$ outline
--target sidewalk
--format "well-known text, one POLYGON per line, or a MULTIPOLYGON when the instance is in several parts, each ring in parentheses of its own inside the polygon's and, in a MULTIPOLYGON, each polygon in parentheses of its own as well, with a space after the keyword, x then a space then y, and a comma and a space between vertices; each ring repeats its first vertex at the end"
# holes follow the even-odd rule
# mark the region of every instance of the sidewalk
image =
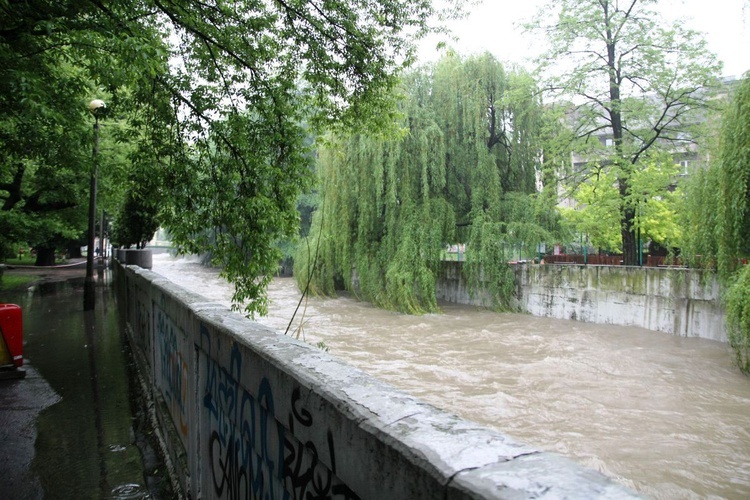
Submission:
POLYGON ((38 479, 31 466, 35 455, 36 427, 36 419, 41 411, 59 401, 60 397, 32 366, 25 363, 26 377, 22 379, 10 380, 0 380, 0 468, 3 472, 0 482, 0 498, 11 499, 34 499, 43 497, 43 492, 38 479))
MULTIPOLYGON (((15 379, 0 379, 0 471, 4 471, 0 479, 0 499, 43 499, 44 493, 37 475, 31 467, 35 456, 35 444, 37 436, 36 421, 42 410, 60 401, 60 397, 32 365, 24 358, 25 378, 15 379)), ((85 272, 85 259, 74 259, 71 266, 61 267, 42 267, 12 266, 4 268, 6 275, 19 274, 38 276, 37 284, 52 281, 64 280, 75 277, 83 277, 85 272)))

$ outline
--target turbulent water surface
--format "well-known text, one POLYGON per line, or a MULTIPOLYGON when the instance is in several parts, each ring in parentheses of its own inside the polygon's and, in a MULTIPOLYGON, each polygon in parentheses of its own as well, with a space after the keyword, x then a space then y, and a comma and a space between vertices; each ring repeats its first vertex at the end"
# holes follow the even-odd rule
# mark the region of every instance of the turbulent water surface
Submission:
MULTIPOLYGON (((597 325, 514 314, 498 314, 464 306, 442 304, 442 314, 411 316, 381 310, 343 296, 335 299, 308 299, 298 313, 290 332, 311 344, 323 342, 330 352, 374 376, 435 405, 539 447, 568 456, 582 464, 598 470, 645 495, 656 498, 750 498, 750 381, 732 365, 732 356, 726 344, 701 339, 678 337, 632 327, 597 325)), ((154 255, 154 271, 217 302, 230 303, 231 289, 215 272, 192 261, 154 255)), ((269 288, 270 314, 258 321, 284 333, 301 296, 292 279, 275 279, 269 288)))

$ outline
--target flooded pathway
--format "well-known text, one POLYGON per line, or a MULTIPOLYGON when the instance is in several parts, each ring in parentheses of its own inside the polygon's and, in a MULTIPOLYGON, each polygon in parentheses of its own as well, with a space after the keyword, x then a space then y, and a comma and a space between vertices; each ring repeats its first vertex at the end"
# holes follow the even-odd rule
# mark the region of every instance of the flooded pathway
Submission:
POLYGON ((96 292, 96 306, 94 311, 83 312, 83 278, 40 284, 25 293, 5 294, 1 301, 19 304, 23 308, 24 330, 24 356, 30 369, 44 379, 54 393, 54 403, 42 410, 36 421, 35 455, 31 466, 46 499, 131 499, 159 497, 160 488, 167 487, 158 477, 147 478, 143 470, 158 463, 143 433, 136 424, 129 389, 128 357, 124 351, 124 339, 119 327, 116 305, 111 287, 98 285, 96 292), (146 452, 147 459, 145 465, 141 449, 146 452))
MULTIPOLYGON (((319 345, 366 372, 428 402, 536 446, 568 456, 582 464, 598 470, 649 497, 666 499, 699 498, 750 499, 750 381, 732 365, 732 356, 726 344, 695 338, 677 337, 632 327, 596 325, 517 314, 498 314, 470 307, 442 304, 442 314, 410 316, 384 311, 348 298, 310 299, 304 312, 298 312, 292 329, 312 345, 319 345)), ((210 299, 229 304, 232 289, 216 277, 216 272, 189 261, 154 255, 154 271, 210 299)), ((259 321, 283 333, 301 297, 291 279, 275 279, 270 288, 270 315, 259 321)))

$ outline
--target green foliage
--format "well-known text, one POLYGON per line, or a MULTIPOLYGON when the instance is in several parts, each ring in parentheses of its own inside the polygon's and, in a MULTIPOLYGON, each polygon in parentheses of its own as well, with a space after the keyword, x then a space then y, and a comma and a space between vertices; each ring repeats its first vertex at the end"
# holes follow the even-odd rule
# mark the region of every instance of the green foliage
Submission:
POLYGON ((683 255, 692 265, 718 269, 722 282, 729 283, 738 267, 739 260, 750 256, 750 179, 750 161, 747 152, 750 148, 750 79, 746 78, 739 84, 723 117, 718 153, 708 169, 696 172, 690 178, 684 203, 682 223, 684 227, 683 255))
POLYGON ((750 373, 750 265, 738 268, 741 258, 746 263, 750 253, 750 153, 750 78, 746 77, 738 89, 728 113, 724 116, 720 148, 720 159, 718 177, 719 192, 718 208, 716 219, 718 250, 715 254, 720 277, 728 284, 726 296, 727 320, 730 343, 735 350, 739 367, 745 373, 750 373))
POLYGON ((134 245, 138 248, 144 248, 146 243, 152 239, 159 227, 157 216, 158 209, 157 200, 153 199, 140 198, 130 193, 115 220, 113 232, 111 236, 113 244, 125 248, 129 248, 134 245))
MULTIPOLYGON (((105 74, 109 79, 111 66, 119 61, 105 47, 108 43, 110 34, 96 6, 82 2, 16 2, 0 7, 0 135, 0 247, 6 241, 23 241, 39 248, 62 248, 67 240, 79 240, 86 228, 93 120, 85 105, 91 97, 104 94, 95 67, 97 62, 107 60, 105 74)), ((102 151, 101 158, 107 160, 111 149, 118 148, 103 125, 102 142, 109 151, 102 151)), ((110 208, 108 187, 111 183, 104 181, 100 206, 110 208)))
MULTIPOLYGON (((624 3, 611 0, 556 0, 545 5, 529 28, 538 31, 548 38, 550 48, 540 61, 540 69, 555 99, 574 103, 568 111, 575 138, 574 150, 582 157, 578 162, 578 169, 568 177, 573 197, 578 197, 577 188, 594 178, 600 179, 602 169, 612 170, 619 196, 619 220, 624 262, 631 265, 637 264, 636 235, 639 225, 637 208, 630 199, 636 194, 637 174, 648 165, 654 151, 680 152, 689 151, 691 142, 702 135, 699 124, 706 116, 698 114, 711 103, 709 88, 714 85, 721 65, 707 47, 703 36, 678 24, 666 25, 651 7, 656 0, 636 0, 624 3)), ((660 231, 658 237, 677 238, 673 231, 660 231)))
POLYGON ((123 123, 116 132, 117 140, 129 145, 112 161, 138 174, 130 178, 149 182, 119 190, 117 181, 129 178, 118 168, 111 172, 103 154, 100 171, 106 211, 114 214, 125 201, 143 208, 145 186, 160 205, 160 219, 172 232, 173 240, 183 251, 209 253, 236 287, 235 304, 247 301, 247 313, 265 312, 264 287, 276 269, 279 241, 297 233, 296 199, 310 179, 307 138, 311 132, 304 127, 381 125, 393 119, 393 93, 400 70, 413 60, 412 37, 426 32, 437 13, 428 0, 390 0, 303 2, 295 0, 270 2, 213 0, 206 2, 165 2, 158 0, 95 2, 41 0, 36 2, 0 2, 0 195, 2 242, 21 240, 44 229, 59 236, 78 236, 85 226, 85 187, 90 164, 91 122, 84 104, 93 96, 106 99, 109 119, 123 123), (74 211, 50 218, 51 209, 74 211))
POLYGON ((682 198, 681 189, 674 184, 680 167, 666 154, 650 155, 642 161, 639 169, 631 174, 627 193, 623 197, 617 186, 617 172, 611 168, 591 167, 592 174, 587 182, 581 184, 576 193, 576 201, 579 205, 574 209, 568 208, 562 209, 563 217, 573 233, 585 235, 594 247, 615 250, 622 249, 622 234, 620 230, 621 209, 624 204, 634 212, 633 227, 641 232, 643 240, 649 240, 668 248, 677 246, 681 240, 682 231, 678 216, 682 198))
POLYGON ((719 232, 719 244, 717 256, 718 269, 722 276, 730 276, 737 268, 739 258, 750 256, 750 78, 746 77, 737 90, 730 107, 724 117, 720 145, 719 187, 720 197, 718 220, 719 232))
POLYGON ((721 227, 719 206, 721 202, 719 182, 719 168, 711 164, 708 169, 700 169, 694 172, 688 180, 683 200, 680 221, 683 231, 683 238, 680 245, 682 258, 692 267, 703 267, 707 269, 716 269, 720 237, 719 232, 721 227))
POLYGON ((729 288, 725 296, 726 306, 728 338, 730 345, 735 351, 737 364, 743 373, 750 374, 750 265, 746 265, 738 271, 736 279, 729 288))
POLYGON ((629 191, 624 200, 626 204, 632 207, 635 213, 634 226, 635 230, 641 230, 643 239, 647 239, 657 243, 666 248, 677 246, 682 237, 682 231, 678 221, 677 213, 679 209, 679 201, 682 196, 680 185, 675 185, 679 172, 679 167, 668 154, 648 154, 640 164, 641 168, 632 174, 629 191))
POLYGON ((691 265, 716 269, 724 290, 729 340, 736 353, 738 365, 743 372, 750 373, 750 266, 739 264, 750 256, 750 140, 750 79, 745 78, 739 85, 723 118, 718 158, 707 170, 696 172, 689 181, 683 213, 684 232, 683 255, 691 265))
POLYGON ((463 60, 451 53, 433 67, 415 71, 405 76, 399 107, 400 118, 389 130, 347 135, 333 134, 320 144, 319 167, 321 206, 314 216, 308 242, 300 246, 295 262, 295 274, 302 290, 310 283, 310 291, 331 295, 339 285, 382 307, 413 313, 437 310, 434 287, 446 244, 467 243, 470 260, 467 268, 476 286, 490 285, 497 306, 506 306, 513 277, 508 274, 507 257, 492 250, 522 241, 535 245, 547 238, 558 221, 550 213, 554 203, 549 197, 535 195, 536 172, 539 165, 539 150, 535 142, 542 107, 534 97, 533 81, 524 73, 507 73, 501 64, 487 54, 463 60))
POLYGON ((506 309, 511 307, 510 300, 515 291, 513 270, 508 264, 509 256, 507 252, 507 226, 503 223, 493 222, 487 218, 482 217, 472 225, 471 242, 471 251, 467 253, 467 272, 469 279, 469 285, 475 297, 477 290, 487 290, 490 301, 487 305, 499 309, 506 309))
POLYGON ((574 208, 561 208, 563 218, 573 234, 580 234, 585 235, 594 247, 611 250, 621 250, 620 215, 620 201, 614 173, 608 170, 597 169, 597 175, 593 175, 586 183, 581 184, 576 193, 576 201, 579 205, 574 208))

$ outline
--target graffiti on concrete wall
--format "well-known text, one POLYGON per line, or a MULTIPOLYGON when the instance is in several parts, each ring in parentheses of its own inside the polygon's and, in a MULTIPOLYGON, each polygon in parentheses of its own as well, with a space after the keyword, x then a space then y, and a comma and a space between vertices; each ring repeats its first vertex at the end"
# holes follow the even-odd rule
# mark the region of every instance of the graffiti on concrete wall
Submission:
POLYGON ((162 308, 154 304, 155 328, 155 348, 154 371, 155 381, 169 410, 175 425, 179 431, 184 445, 188 434, 189 422, 187 409, 188 379, 189 370, 186 354, 186 345, 184 333, 175 325, 162 308))
POLYGON ((147 302, 139 300, 136 305, 137 308, 136 313, 136 329, 134 333, 136 340, 143 350, 148 353, 152 353, 151 349, 152 339, 150 326, 151 324, 151 320, 149 308, 147 302))
MULTIPOLYGON (((303 407, 300 389, 295 387, 291 396, 291 410, 285 427, 276 413, 273 390, 268 379, 263 375, 251 392, 240 384, 243 365, 243 356, 237 344, 231 343, 228 369, 213 359, 210 347, 205 358, 205 381, 203 403, 208 419, 208 466, 215 495, 220 498, 240 498, 329 499, 354 500, 360 498, 337 477, 333 433, 325 426, 315 433, 326 436, 325 449, 320 450, 311 440, 303 442, 295 437, 295 429, 300 427, 315 428, 311 412, 303 407)), ((204 346, 214 346, 221 351, 220 338, 212 339, 204 325, 200 325, 204 346)))
POLYGON ((284 443, 286 451, 284 466, 287 483, 293 493, 292 498, 299 499, 315 498, 316 499, 331 498, 352 500, 360 498, 348 487, 335 477, 336 467, 334 439, 330 428, 326 429, 326 445, 323 451, 324 455, 320 455, 316 446, 310 441, 303 442, 293 438, 295 434, 295 426, 314 427, 312 415, 302 405, 301 390, 296 386, 292 393, 291 401, 292 411, 288 417, 290 433, 284 443), (322 461, 323 456, 327 457, 330 468, 326 467, 322 461))

